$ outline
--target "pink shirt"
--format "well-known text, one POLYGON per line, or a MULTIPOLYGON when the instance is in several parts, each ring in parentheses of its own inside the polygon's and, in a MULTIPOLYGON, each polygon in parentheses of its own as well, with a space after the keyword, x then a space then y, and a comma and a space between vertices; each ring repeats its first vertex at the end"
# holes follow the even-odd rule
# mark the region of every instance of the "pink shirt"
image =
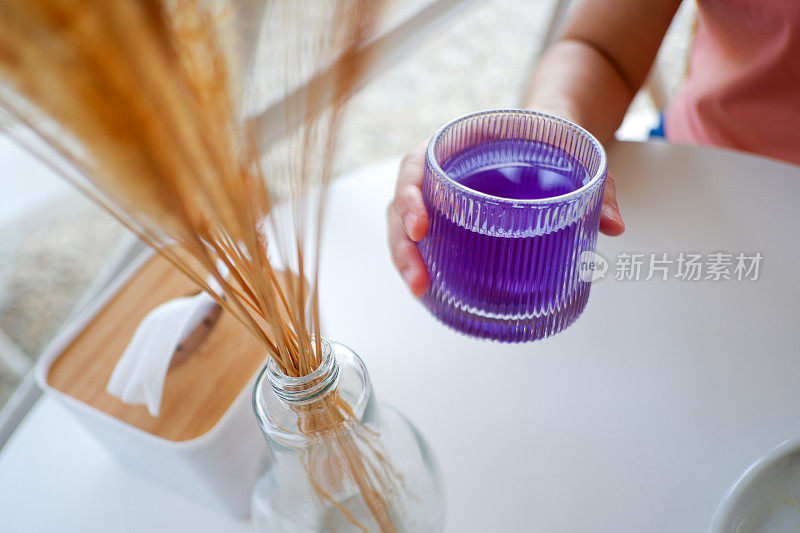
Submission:
POLYGON ((688 77, 667 109, 665 127, 667 138, 676 142, 724 146, 757 153, 800 164, 800 0, 698 0, 698 24, 690 59, 688 77))

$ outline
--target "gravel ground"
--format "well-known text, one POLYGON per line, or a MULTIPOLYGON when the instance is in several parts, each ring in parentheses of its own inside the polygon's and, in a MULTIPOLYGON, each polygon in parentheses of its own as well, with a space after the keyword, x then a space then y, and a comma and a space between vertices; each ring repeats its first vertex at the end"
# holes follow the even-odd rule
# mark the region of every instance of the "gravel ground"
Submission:
MULTIPOLYGON (((87 200, 74 192, 22 221, 0 230, 0 330, 32 360, 38 356, 60 327, 82 294, 102 268, 126 230, 87 200)), ((16 375, 0 363, 0 407, 4 404, 20 380, 16 375)))
MULTIPOLYGON (((456 117, 476 110, 517 106, 525 76, 549 16, 551 2, 547 0, 486 0, 475 4, 440 27, 426 43, 376 79, 352 100, 343 126, 337 170, 343 172, 404 153, 431 134, 439 126, 456 117)), ((77 195, 70 195, 49 208, 33 214, 22 222, 0 229, 0 328, 34 360, 50 340, 90 282, 97 274, 124 231, 115 221, 77 195)), ((682 10, 671 30, 659 60, 671 89, 681 78, 693 6, 690 1, 682 10)), ((0 407, 4 404, 19 379, 0 363, 0 407)), ((638 98, 632 109, 634 115, 653 115, 646 98, 638 98)), ((646 119, 638 129, 634 136, 646 131, 646 119)))

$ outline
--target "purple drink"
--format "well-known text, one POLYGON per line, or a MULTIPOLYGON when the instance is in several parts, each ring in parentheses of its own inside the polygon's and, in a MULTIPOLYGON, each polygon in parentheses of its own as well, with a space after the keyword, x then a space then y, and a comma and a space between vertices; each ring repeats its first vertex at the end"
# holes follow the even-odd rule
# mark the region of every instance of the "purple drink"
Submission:
POLYGON ((580 315, 588 299, 589 283, 580 280, 578 268, 579 255, 595 247, 605 174, 605 155, 596 140, 583 130, 566 121, 537 113, 508 111, 471 115, 442 128, 434 137, 429 146, 423 192, 431 223, 430 231, 419 247, 431 275, 431 290, 422 298, 431 311, 446 324, 470 335, 504 341, 524 341, 542 338, 567 327, 580 315))
POLYGON ((587 171, 568 153, 545 143, 523 140, 505 140, 490 141, 455 155, 442 165, 443 171, 453 180, 475 191, 500 198, 529 200, 555 197, 574 191, 589 182, 590 177, 587 171))

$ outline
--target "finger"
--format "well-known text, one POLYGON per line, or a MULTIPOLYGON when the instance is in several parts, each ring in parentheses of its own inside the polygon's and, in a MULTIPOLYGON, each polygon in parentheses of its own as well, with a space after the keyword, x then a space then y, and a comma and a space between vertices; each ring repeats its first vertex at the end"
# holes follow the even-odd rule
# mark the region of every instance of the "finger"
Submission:
POLYGON ((408 237, 417 242, 423 239, 429 230, 429 220, 425 208, 421 190, 425 164, 425 148, 428 143, 423 143, 404 157, 400 164, 394 198, 391 205, 393 210, 397 213, 408 237))
POLYGON ((616 191, 616 186, 612 177, 608 176, 606 180, 601 213, 600 228, 600 232, 609 236, 617 236, 621 234, 625 231, 625 224, 620 213, 617 202, 616 191))
POLYGON ((428 232, 429 226, 429 218, 424 203, 421 190, 415 186, 409 185, 398 189, 392 202, 390 207, 398 217, 407 236, 413 241, 418 242, 422 240, 428 232))
POLYGON ((409 185, 421 187, 423 178, 425 162, 425 155, 428 143, 428 139, 418 145, 403 157, 400 164, 398 172, 398 177, 396 190, 403 186, 409 185))
POLYGON ((387 211, 388 235, 389 246, 393 263, 411 292, 418 298, 427 292, 430 282, 429 274, 416 244, 407 237, 399 217, 390 207, 387 211))

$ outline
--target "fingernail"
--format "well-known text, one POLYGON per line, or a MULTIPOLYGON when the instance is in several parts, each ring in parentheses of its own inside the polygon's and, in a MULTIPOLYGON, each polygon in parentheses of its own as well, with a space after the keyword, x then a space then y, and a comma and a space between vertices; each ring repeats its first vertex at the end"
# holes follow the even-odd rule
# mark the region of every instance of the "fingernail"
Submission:
POLYGON ((411 287, 416 275, 415 269, 409 267, 401 271, 401 275, 405 282, 408 287, 411 287))
POLYGON ((604 205, 603 208, 603 214, 606 218, 622 222, 622 218, 620 213, 617 207, 610 205, 604 205))
POLYGON ((410 236, 412 236, 412 231, 416 224, 418 218, 413 212, 407 212, 403 217, 403 223, 406 233, 410 236))

